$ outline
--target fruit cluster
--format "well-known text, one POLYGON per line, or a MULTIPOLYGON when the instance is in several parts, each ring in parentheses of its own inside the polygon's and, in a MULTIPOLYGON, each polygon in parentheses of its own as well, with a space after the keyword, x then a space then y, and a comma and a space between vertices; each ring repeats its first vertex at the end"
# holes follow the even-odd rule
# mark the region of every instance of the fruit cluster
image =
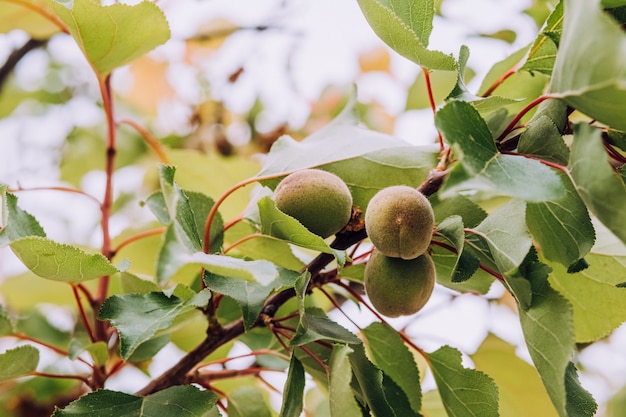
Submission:
MULTIPOLYGON (((365 228, 374 248, 365 269, 364 282, 366 291, 373 305, 381 314, 391 317, 414 314, 424 306, 433 292, 436 274, 434 264, 428 250, 432 238, 434 223, 434 214, 428 199, 416 189, 406 186, 390 186, 378 192, 369 202, 365 216, 365 228)), ((353 200, 349 189, 342 179, 331 173, 317 169, 304 169, 290 174, 281 181, 274 192, 274 200, 277 208, 296 219, 310 231, 324 238, 331 236, 344 228, 351 218, 353 200)))
POLYGON ((424 306, 433 292, 436 276, 434 264, 428 250, 432 238, 434 223, 434 213, 429 201, 425 196, 414 188, 400 185, 388 187, 378 192, 369 202, 365 216, 365 228, 374 247, 365 270, 364 282, 366 291, 373 305, 381 314, 391 317, 414 314, 424 306))

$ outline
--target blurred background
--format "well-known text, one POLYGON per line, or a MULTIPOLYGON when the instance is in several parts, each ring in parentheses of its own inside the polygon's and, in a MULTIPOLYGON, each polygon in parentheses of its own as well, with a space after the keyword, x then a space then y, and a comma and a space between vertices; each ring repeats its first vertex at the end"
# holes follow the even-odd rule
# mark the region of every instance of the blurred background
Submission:
MULTIPOLYGON (((242 158, 242 171, 252 176, 274 141, 284 133, 301 139, 328 123, 341 109, 356 84, 360 119, 367 126, 420 145, 434 143, 436 136, 422 75, 415 65, 391 51, 369 28, 355 0, 158 0, 171 25, 172 39, 147 55, 116 71, 112 77, 117 118, 137 122, 170 147, 199 150, 206 154, 242 158)), ((41 41, 20 30, 13 30, 2 14, 6 3, 0 1, 0 65, 3 69, 0 81, 0 183, 16 189, 70 185, 100 197, 103 191, 105 122, 96 81, 74 41, 61 33, 41 41)), ((429 47, 457 55, 461 44, 470 47, 467 78, 470 90, 476 90, 490 66, 533 41, 553 2, 546 0, 440 0, 429 47)), ((405 329, 426 351, 448 343, 469 355, 476 351, 489 332, 516 346, 519 357, 529 360, 513 303, 497 282, 486 297, 461 295, 439 287, 432 301, 419 317, 392 320, 392 324, 405 329)), ((51 239, 93 247, 100 246, 98 205, 77 195, 64 194, 60 203, 59 194, 52 191, 20 192, 20 206, 37 216, 51 239)), ((146 221, 138 203, 152 190, 145 185, 147 172, 155 160, 136 131, 122 124, 119 129, 118 169, 115 183, 116 205, 112 223, 113 235, 146 221)), ((624 404, 626 377, 626 331, 622 328, 606 339, 580 351, 581 382, 605 408, 624 404)), ((14 293, 18 285, 12 278, 24 272, 9 250, 0 249, 0 301, 14 293)), ((436 100, 441 103, 456 80, 455 73, 441 73, 433 77, 436 100)), ((345 311, 361 325, 372 321, 374 317, 347 304, 345 311)), ((120 378, 115 388, 132 390, 135 384, 142 385, 145 375, 137 374, 137 384, 120 378)), ((165 367, 180 354, 171 346, 159 366, 165 367)), ((48 38, 44 27, 40 38, 48 38)))

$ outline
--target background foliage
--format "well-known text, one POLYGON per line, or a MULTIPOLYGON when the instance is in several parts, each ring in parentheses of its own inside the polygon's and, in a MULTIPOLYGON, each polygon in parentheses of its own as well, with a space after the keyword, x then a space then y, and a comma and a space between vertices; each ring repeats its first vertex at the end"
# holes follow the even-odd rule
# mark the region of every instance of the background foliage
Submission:
MULTIPOLYGON (((608 341, 624 321, 626 190, 624 183, 626 140, 625 1, 535 0, 523 13, 534 21, 533 39, 477 75, 471 47, 458 43, 453 51, 440 51, 437 35, 455 13, 454 1, 360 0, 354 11, 385 44, 359 55, 357 78, 376 74, 399 85, 405 106, 394 113, 376 100, 367 101, 355 87, 330 85, 309 104, 299 123, 276 119, 272 102, 259 92, 244 106, 231 98, 247 88, 252 73, 270 85, 298 85, 290 58, 275 61, 282 66, 277 78, 242 61, 218 83, 210 74, 236 47, 236 37, 248 34, 260 44, 264 36, 283 36, 297 46, 303 41, 275 16, 297 12, 283 4, 252 25, 217 19, 185 36, 167 20, 184 6, 164 2, 102 5, 94 0, 0 0, 3 39, 20 39, 0 71, 0 114, 10 123, 35 115, 69 121, 68 126, 42 129, 33 137, 15 132, 1 139, 8 173, 23 149, 34 145, 55 163, 49 173, 35 163, 0 180, 2 288, 0 315, 0 416, 54 415, 327 416, 563 416, 624 415, 624 389, 613 385, 596 399, 587 390, 583 357, 608 341), (438 224, 431 246, 439 287, 426 309, 413 317, 389 320, 374 311, 362 291, 363 271, 370 249, 359 215, 336 237, 324 241, 275 207, 270 195, 281 178, 295 170, 313 167, 329 170, 344 179, 361 214, 376 191, 391 185, 410 184, 429 196, 438 224), (465 348, 461 313, 436 321, 445 341, 427 331, 427 319, 464 303, 476 303, 468 320, 483 329, 474 347, 465 348), (434 126, 408 141, 394 135, 398 120, 415 117, 434 126), (403 85, 394 73, 392 60, 413 68, 413 79, 403 85), (514 328, 525 345, 514 343, 489 320, 514 328), (47 64, 27 77, 37 56, 47 64), (179 58, 168 56, 168 45, 178 45, 179 58)), ((491 33, 475 33, 495 45, 516 40, 516 31, 505 28, 491 33)), ((284 101, 296 109, 304 100, 291 90, 284 101)))

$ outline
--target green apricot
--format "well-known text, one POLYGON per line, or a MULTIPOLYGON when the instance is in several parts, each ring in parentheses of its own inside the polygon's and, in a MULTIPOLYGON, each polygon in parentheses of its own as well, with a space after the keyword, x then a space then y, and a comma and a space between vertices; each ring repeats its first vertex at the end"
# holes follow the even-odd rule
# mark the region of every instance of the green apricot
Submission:
POLYGON ((397 317, 401 315, 411 315, 422 309, 429 299, 434 289, 436 278, 435 267, 430 254, 426 253, 412 260, 406 260, 386 256, 374 249, 367 263, 364 274, 364 284, 366 292, 372 304, 380 314, 390 317, 397 317))
POLYGON ((434 222, 434 215, 432 207, 428 200, 422 193, 411 187, 401 185, 388 187, 375 194, 368 204, 365 216, 365 225, 367 233, 373 245, 383 254, 387 256, 405 259, 413 259, 425 253, 429 246, 432 237, 434 222))
POLYGON ((349 221, 351 217, 353 200, 349 189, 342 179, 332 173, 316 169, 304 169, 290 174, 281 181, 274 192, 274 198, 277 208, 283 212, 295 218, 303 225, 313 233, 325 238, 339 232, 349 221))

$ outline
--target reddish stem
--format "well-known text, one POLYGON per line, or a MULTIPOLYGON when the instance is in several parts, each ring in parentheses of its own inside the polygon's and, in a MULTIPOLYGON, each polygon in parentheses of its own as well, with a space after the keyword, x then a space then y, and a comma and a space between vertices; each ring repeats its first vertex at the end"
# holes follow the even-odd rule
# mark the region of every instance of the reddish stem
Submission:
POLYGON ((116 373, 122 369, 122 368, 128 363, 122 360, 119 360, 113 365, 107 374, 107 378, 108 377, 116 373))
POLYGON ((80 313, 81 319, 91 342, 94 343, 97 341, 87 316, 83 305, 80 299, 80 295, 79 295, 77 285, 71 285, 74 297, 80 313))
POLYGON ((611 146, 611 145, 605 142, 604 146, 608 154, 616 161, 622 164, 626 164, 626 157, 625 157, 611 146))
POLYGON ((357 329, 361 330, 360 326, 354 321, 352 319, 349 315, 345 313, 341 307, 337 302, 323 287, 319 286, 316 288, 319 289, 333 305, 333 306, 345 316, 357 329))
POLYGON ((216 200, 207 217, 204 228, 204 240, 203 249, 205 253, 209 253, 211 248, 210 236, 211 234, 211 229, 213 221, 218 212, 220 206, 229 196, 239 189, 250 184, 261 181, 281 177, 287 175, 289 172, 275 174, 259 177, 253 177, 242 181, 232 186, 228 189, 216 200))
POLYGON ((117 247, 111 249, 111 257, 113 257, 123 248, 128 245, 132 243, 140 240, 144 238, 165 233, 167 229, 166 227, 161 227, 159 228, 153 229, 141 232, 127 238, 120 242, 117 247))
POLYGON ((69 30, 67 26, 59 17, 40 6, 31 1, 19 0, 5 0, 9 2, 20 5, 33 11, 44 17, 58 27, 63 33, 70 34, 69 30))
POLYGON ((100 205, 100 201, 95 197, 81 190, 69 187, 51 186, 53 187, 40 187, 24 188, 20 186, 16 189, 9 189, 8 191, 12 193, 18 192, 33 191, 57 191, 77 194, 81 195, 90 199, 99 205, 100 205))
POLYGON ((39 377, 53 378, 62 379, 71 379, 78 380, 82 382, 88 386, 91 386, 88 378, 78 375, 55 374, 51 373, 41 372, 35 371, 31 373, 31 375, 39 377))
POLYGON ((152 149, 157 155, 160 161, 165 164, 169 163, 169 161, 164 148, 158 140, 146 129, 137 123, 131 120, 127 119, 123 119, 118 122, 121 124, 126 124, 134 129, 143 137, 146 142, 152 149))
POLYGON ((519 65, 520 64, 516 64, 516 65, 507 71, 496 80, 482 95, 482 97, 489 97, 498 87, 504 83, 504 81, 517 72, 519 65))
MULTIPOLYGON (((502 282, 505 282, 503 275, 486 266, 482 264, 479 264, 479 268, 493 276, 495 278, 502 282)), ((430 242, 437 246, 441 247, 450 251, 458 255, 457 249, 443 242, 434 240, 430 242)), ((465 231, 471 233, 477 233, 472 229, 467 229, 466 227, 465 231)))
MULTIPOLYGON (((112 76, 108 75, 104 79, 98 78, 100 90, 103 102, 103 107, 105 111, 107 125, 106 158, 105 167, 106 179, 104 197, 101 206, 101 214, 102 244, 101 253, 108 259, 112 258, 110 227, 109 223, 111 215, 113 202, 113 179, 115 168, 116 144, 116 127, 114 121, 114 112, 110 81, 112 76)), ((110 280, 110 276, 104 276, 99 279, 98 291, 96 300, 98 306, 103 304, 108 295, 109 284, 110 280)), ((96 336, 98 340, 106 341, 107 337, 107 322, 103 321, 96 321, 96 336)))
POLYGON ((228 253, 230 251, 239 245, 240 245, 246 242, 255 238, 266 236, 268 236, 261 233, 253 233, 242 238, 233 243, 228 247, 223 250, 224 254, 228 253))
POLYGON ((549 161, 530 155, 524 154, 519 153, 510 151, 511 152, 502 152, 511 155, 521 156, 530 159, 536 160, 543 164, 547 166, 561 171, 565 173, 568 173, 568 168, 562 165, 549 161))
MULTIPOLYGON (((425 78, 425 82, 429 101, 433 115, 435 115, 437 110, 436 109, 436 103, 434 97, 429 71, 426 67, 420 67, 423 73, 425 78)), ((438 137, 438 141, 440 148, 440 152, 443 153, 445 149, 445 146, 441 132, 437 128, 438 137)))
MULTIPOLYGON (((69 357, 69 352, 54 346, 47 343, 33 338, 25 334, 21 333, 17 333, 15 334, 11 335, 17 339, 34 343, 41 346, 51 350, 59 355, 69 357)), ((91 364, 81 358, 77 359, 87 365, 91 366, 91 364)))
POLYGON ((496 143, 502 141, 510 132, 514 130, 520 120, 531 110, 536 106, 542 102, 553 97, 549 95, 542 95, 532 101, 519 112, 507 126, 504 130, 502 134, 496 139, 496 143))

